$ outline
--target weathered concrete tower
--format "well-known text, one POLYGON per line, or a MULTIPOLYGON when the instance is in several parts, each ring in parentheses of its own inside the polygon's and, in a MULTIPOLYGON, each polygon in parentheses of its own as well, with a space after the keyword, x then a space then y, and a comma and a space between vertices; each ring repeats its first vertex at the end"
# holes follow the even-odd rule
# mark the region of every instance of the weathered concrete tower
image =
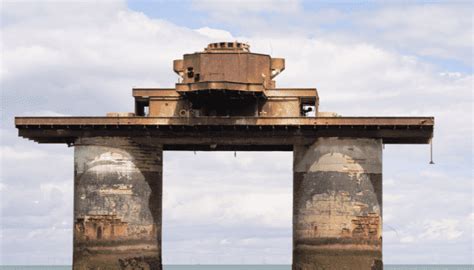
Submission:
POLYGON ((162 207, 162 146, 151 142, 138 141, 131 138, 101 136, 78 138, 75 143, 75 163, 74 182, 75 186, 74 203, 75 226, 74 231, 74 269, 107 269, 111 268, 120 269, 144 269, 139 267, 161 268, 161 229, 162 207))
POLYGON ((247 44, 235 42, 212 43, 202 52, 184 55, 183 59, 174 61, 173 66, 180 79, 174 88, 134 88, 135 113, 108 113, 106 117, 17 117, 15 121, 20 136, 42 143, 64 143, 75 147, 74 197, 74 269, 162 269, 161 245, 162 195, 162 150, 212 150, 294 151, 293 270, 363 270, 382 269, 382 144, 428 144, 433 136, 434 117, 344 117, 318 111, 319 99, 315 88, 276 88, 274 79, 285 67, 284 59, 272 58, 268 55, 251 53, 247 44))
POLYGON ((370 269, 382 263, 382 140, 378 139, 329 137, 319 139, 313 144, 309 146, 299 146, 294 148, 294 246, 293 257, 295 269, 370 269))

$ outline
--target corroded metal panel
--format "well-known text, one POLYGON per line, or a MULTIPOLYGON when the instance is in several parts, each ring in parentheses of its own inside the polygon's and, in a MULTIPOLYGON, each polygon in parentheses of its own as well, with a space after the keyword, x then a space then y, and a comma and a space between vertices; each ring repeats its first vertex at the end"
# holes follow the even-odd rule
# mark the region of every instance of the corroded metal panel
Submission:
POLYGON ((74 269, 161 269, 161 229, 162 207, 162 147, 141 141, 137 142, 130 138, 104 137, 91 137, 76 140, 75 155, 74 228, 74 248, 73 265, 74 269))
POLYGON ((262 116, 285 117, 299 117, 301 114, 300 106, 300 102, 298 98, 293 97, 287 97, 283 98, 270 98, 266 100, 258 114, 262 116))
POLYGON ((296 126, 308 125, 325 127, 326 126, 337 126, 346 127, 363 126, 368 127, 387 126, 407 129, 411 126, 416 126, 418 129, 423 126, 433 128, 434 124, 434 117, 319 117, 315 118, 311 117, 251 117, 197 117, 193 118, 171 117, 86 117, 15 117, 15 125, 19 128, 28 124, 32 127, 42 125, 48 126, 53 125, 62 125, 66 127, 74 125, 168 125, 185 125, 194 126, 205 125, 224 126, 235 125, 254 126, 258 125, 271 126, 283 126, 287 125, 296 126))
POLYGON ((301 117, 193 117, 190 113, 190 117, 15 117, 15 123, 21 136, 42 143, 65 143, 72 144, 76 138, 98 136, 148 136, 159 138, 168 150, 172 150, 177 145, 183 145, 179 150, 195 150, 194 145, 206 144, 231 145, 236 146, 232 150, 238 150, 241 145, 253 145, 255 150, 283 150, 279 147, 261 149, 257 146, 270 144, 292 150, 292 144, 309 144, 317 137, 349 137, 382 139, 384 144, 413 143, 425 144, 429 143, 433 135, 434 121, 433 117, 319 117, 315 118, 301 117))
POLYGON ((149 101, 150 106, 149 107, 149 116, 153 117, 154 116, 158 116, 175 117, 180 116, 180 111, 185 110, 186 106, 185 102, 184 102, 178 98, 154 98, 149 101))
POLYGON ((293 270, 314 270, 318 269, 333 270, 362 270, 379 269, 382 261, 382 141, 374 139, 358 139, 320 138, 311 146, 294 146, 294 205, 293 228, 293 270))
POLYGON ((267 89, 274 88, 275 82, 271 80, 280 73, 285 67, 284 59, 273 59, 268 55, 263 54, 251 53, 247 44, 234 42, 211 43, 204 51, 191 54, 185 54, 182 60, 175 60, 173 64, 173 69, 181 78, 182 82, 176 85, 177 91, 181 92, 194 91, 213 89, 235 91, 241 91, 262 92, 267 89), (219 87, 212 83, 220 83, 219 87))

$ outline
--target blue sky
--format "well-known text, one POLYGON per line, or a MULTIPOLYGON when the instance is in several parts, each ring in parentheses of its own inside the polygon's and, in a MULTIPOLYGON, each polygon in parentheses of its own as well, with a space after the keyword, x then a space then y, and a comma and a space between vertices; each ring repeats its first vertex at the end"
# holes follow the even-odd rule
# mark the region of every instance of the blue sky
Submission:
MULTIPOLYGON (((384 152, 384 257, 385 263, 472 263, 473 233, 472 120, 472 6, 470 2, 419 1, 415 2, 331 1, 190 1, 22 2, 4 1, 1 7, 2 53, 0 75, 1 89, 0 264, 70 264, 72 252, 72 212, 73 150, 63 145, 39 145, 18 137, 13 125, 14 115, 103 115, 110 111, 133 111, 131 87, 171 87, 177 80, 171 62, 186 53, 202 50, 208 43, 223 40, 237 40, 250 43, 252 51, 286 58, 286 70, 276 78, 278 87, 318 87, 321 111, 334 111, 346 116, 366 115, 395 116, 436 116, 436 126, 434 143, 435 165, 429 165, 429 147, 425 145, 386 145, 384 152)), ((292 188, 291 153, 239 153, 217 152, 213 153, 165 152, 163 256, 165 263, 291 263, 291 192, 292 188), (191 165, 183 169, 182 163, 191 165)))

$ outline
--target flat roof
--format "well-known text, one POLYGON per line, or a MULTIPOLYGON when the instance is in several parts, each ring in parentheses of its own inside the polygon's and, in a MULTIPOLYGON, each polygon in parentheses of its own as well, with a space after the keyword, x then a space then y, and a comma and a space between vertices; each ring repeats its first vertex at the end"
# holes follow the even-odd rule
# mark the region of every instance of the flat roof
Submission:
POLYGON ((341 137, 382 139, 384 144, 428 144, 433 136, 434 122, 434 117, 15 117, 15 124, 19 131, 19 136, 41 143, 65 143, 72 145, 77 138, 82 137, 105 136, 118 136, 155 139, 164 146, 164 150, 244 150, 267 151, 290 151, 295 144, 310 144, 320 137, 341 137))
MULTIPOLYGON (((314 97, 318 98, 317 88, 276 88, 274 89, 266 89, 264 94, 268 97, 300 97, 304 98, 309 97, 314 97)), ((151 98, 155 97, 172 96, 176 97, 180 96, 179 92, 174 88, 133 88, 132 94, 135 98, 139 97, 144 97, 151 98)))

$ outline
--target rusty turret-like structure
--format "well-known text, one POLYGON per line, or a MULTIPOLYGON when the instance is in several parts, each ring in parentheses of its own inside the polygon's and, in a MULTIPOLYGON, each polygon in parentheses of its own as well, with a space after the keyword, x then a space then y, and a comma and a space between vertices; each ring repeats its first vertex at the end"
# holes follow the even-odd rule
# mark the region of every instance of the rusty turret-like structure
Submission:
POLYGON ((350 117, 318 112, 319 97, 315 88, 277 88, 274 78, 286 68, 284 59, 250 52, 249 45, 237 42, 211 43, 204 51, 185 55, 182 59, 173 61, 173 69, 180 76, 175 88, 134 88, 135 113, 109 113, 105 116, 89 117, 15 117, 15 123, 20 136, 41 143, 63 143, 74 147, 74 269, 162 269, 161 242, 162 207, 162 154, 164 150, 213 151, 225 150, 276 151, 293 151, 293 270, 325 270, 382 270, 382 153, 384 144, 428 144, 433 136, 434 117, 350 117))
POLYGON ((233 92, 248 93, 255 95, 264 95, 266 90, 275 88, 275 81, 272 79, 284 69, 284 59, 278 58, 272 58, 268 55, 253 53, 250 52, 250 46, 246 44, 235 42, 224 42, 220 43, 212 43, 202 52, 184 55, 184 60, 174 60, 174 71, 182 78, 182 82, 176 85, 177 91, 181 93, 194 93, 200 91, 228 90, 232 94, 233 92))
POLYGON ((278 89, 273 79, 285 69, 285 61, 281 58, 273 58, 268 55, 250 52, 249 45, 237 42, 210 43, 204 51, 191 54, 185 54, 183 59, 173 61, 173 69, 181 78, 174 89, 134 89, 137 116, 186 117, 219 116, 280 117, 298 117, 303 116, 310 111, 317 109, 318 99, 316 89, 293 88, 289 89, 278 89))

